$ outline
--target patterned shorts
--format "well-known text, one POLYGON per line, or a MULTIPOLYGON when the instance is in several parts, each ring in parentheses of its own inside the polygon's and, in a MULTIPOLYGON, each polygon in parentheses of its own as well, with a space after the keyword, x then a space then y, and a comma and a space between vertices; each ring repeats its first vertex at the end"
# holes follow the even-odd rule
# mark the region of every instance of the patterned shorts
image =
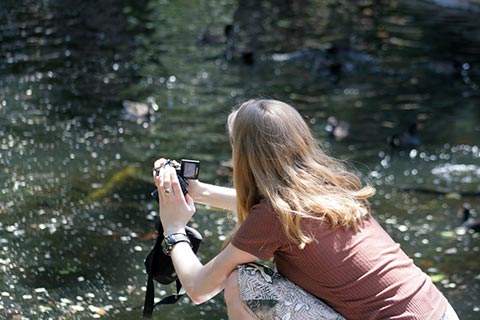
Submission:
POLYGON ((299 287, 278 273, 267 267, 252 263, 238 266, 238 283, 241 299, 247 307, 251 314, 258 319, 293 320, 323 319, 328 320, 339 320, 346 319, 336 312, 330 307, 319 299, 299 287))

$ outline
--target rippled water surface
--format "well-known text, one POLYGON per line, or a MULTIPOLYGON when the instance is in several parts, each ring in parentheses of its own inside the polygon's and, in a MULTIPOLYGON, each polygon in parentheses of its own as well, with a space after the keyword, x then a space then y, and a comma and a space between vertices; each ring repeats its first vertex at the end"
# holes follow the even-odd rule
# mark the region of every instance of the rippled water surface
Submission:
MULTIPOLYGON (((229 140, 225 133, 225 120, 232 106, 252 97, 272 97, 290 102, 306 116, 319 140, 335 156, 350 161, 366 180, 377 186, 373 214, 451 301, 462 319, 477 319, 480 315, 480 240, 477 234, 456 231, 462 219, 456 211, 465 201, 473 205, 472 215, 479 220, 480 202, 480 88, 480 9, 435 5, 428 1, 360 1, 355 7, 348 1, 306 1, 301 5, 294 1, 239 1, 107 1, 4 0, 0 5, 0 302, 0 319, 140 319, 146 284, 143 261, 154 242, 152 235, 157 206, 150 198, 152 162, 159 156, 200 159, 202 180, 231 186, 230 170, 220 164, 230 158, 229 140), (349 136, 340 140, 330 139, 325 129, 330 115, 349 124, 349 136), (418 122, 418 145, 395 148, 387 142, 394 134, 402 142, 409 126, 418 122), (233 36, 225 39, 226 26, 233 36)), ((199 255, 206 262, 219 250, 220 243, 233 224, 228 214, 199 206, 193 223, 205 237, 199 255)), ((154 319, 227 319, 221 295, 197 307, 186 300, 157 312, 154 319)), ((157 296, 169 294, 175 288, 157 286, 157 296)))

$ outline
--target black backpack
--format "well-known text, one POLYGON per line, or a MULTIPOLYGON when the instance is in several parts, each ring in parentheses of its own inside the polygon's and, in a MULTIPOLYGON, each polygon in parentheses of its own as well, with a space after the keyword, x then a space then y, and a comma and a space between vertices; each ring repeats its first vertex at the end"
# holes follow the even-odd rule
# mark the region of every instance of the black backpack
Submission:
MULTIPOLYGON (((164 254, 162 250, 161 244, 164 238, 162 224, 158 221, 157 229, 158 231, 158 235, 154 247, 147 256, 144 263, 145 265, 147 275, 148 273, 147 287, 143 312, 143 318, 151 318, 155 307, 160 304, 175 304, 185 293, 175 271, 171 257, 164 254), (166 285, 176 281, 177 294, 171 295, 164 298, 156 304, 154 302, 155 290, 154 281, 161 283, 166 285)), ((186 233, 191 243, 193 252, 197 254, 202 238, 200 233, 192 227, 186 226, 186 233)))

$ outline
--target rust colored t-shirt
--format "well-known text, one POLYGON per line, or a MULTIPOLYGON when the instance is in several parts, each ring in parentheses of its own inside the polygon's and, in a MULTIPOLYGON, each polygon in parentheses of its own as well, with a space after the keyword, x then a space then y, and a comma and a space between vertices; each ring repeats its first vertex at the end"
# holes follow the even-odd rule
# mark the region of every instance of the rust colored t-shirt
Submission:
POLYGON ((288 240, 283 231, 280 221, 270 205, 265 202, 253 206, 249 215, 233 237, 232 244, 236 247, 253 255, 266 262, 273 256, 278 271, 287 278, 315 296, 323 300, 348 319, 427 319, 440 320, 447 306, 447 300, 431 281, 428 275, 422 272, 371 216, 365 219, 363 226, 357 231, 340 228, 329 229, 318 220, 305 219, 303 225, 306 234, 313 233, 315 240, 302 250, 296 245, 288 240))

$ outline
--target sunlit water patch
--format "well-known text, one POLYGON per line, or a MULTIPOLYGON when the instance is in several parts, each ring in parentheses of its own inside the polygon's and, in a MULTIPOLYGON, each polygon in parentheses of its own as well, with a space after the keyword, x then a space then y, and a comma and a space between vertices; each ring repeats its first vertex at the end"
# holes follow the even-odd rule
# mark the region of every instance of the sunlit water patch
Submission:
MULTIPOLYGON (((332 6, 314 2, 305 6, 288 6, 289 2, 261 2, 252 9, 246 2, 144 2, 132 3, 84 1, 74 6, 68 1, 6 1, 6 9, 1 10, 0 100, 0 316, 33 319, 131 319, 140 317, 146 281, 143 260, 155 241, 153 231, 157 206, 150 198, 152 161, 161 155, 199 159, 202 163, 201 180, 231 186, 231 170, 220 164, 231 157, 225 122, 232 106, 248 98, 263 96, 289 100, 306 116, 316 135, 336 157, 353 161, 379 192, 373 200, 373 214, 449 297, 463 319, 478 319, 479 299, 478 236, 454 232, 460 220, 456 210, 466 200, 479 209, 478 194, 478 95, 478 17, 463 11, 443 11, 422 1, 380 2, 364 1, 356 7, 344 1, 332 6), (223 35, 225 24, 238 24, 242 43, 255 46, 251 65, 235 56, 226 60, 225 43, 199 44, 198 37, 210 31, 223 35), (400 150, 389 148, 386 138, 407 126, 413 120, 420 120, 426 126, 419 132, 420 144, 416 149, 400 150), (350 123, 350 134, 343 140, 328 139, 325 126, 330 115, 350 123)), ((205 236, 198 256, 205 262, 217 253, 233 225, 230 215, 200 206, 192 224, 205 236)), ((156 319, 227 319, 222 296, 198 307, 186 298, 155 313, 156 319)), ((157 285, 157 297, 172 293, 175 288, 157 285)))
POLYGON ((432 174, 439 177, 441 179, 448 181, 448 183, 471 183, 477 181, 474 181, 476 177, 480 176, 480 167, 472 164, 471 165, 459 164, 447 164, 436 167, 432 170, 432 174))
POLYGON ((478 146, 460 145, 454 146, 446 145, 437 152, 433 153, 426 150, 419 150, 415 149, 386 152, 383 151, 378 154, 379 162, 376 166, 370 173, 371 177, 380 185, 384 184, 402 188, 406 190, 410 189, 419 191, 444 193, 448 191, 453 192, 459 192, 470 196, 480 192, 478 188, 480 181, 480 167, 478 166, 480 155, 478 146))

